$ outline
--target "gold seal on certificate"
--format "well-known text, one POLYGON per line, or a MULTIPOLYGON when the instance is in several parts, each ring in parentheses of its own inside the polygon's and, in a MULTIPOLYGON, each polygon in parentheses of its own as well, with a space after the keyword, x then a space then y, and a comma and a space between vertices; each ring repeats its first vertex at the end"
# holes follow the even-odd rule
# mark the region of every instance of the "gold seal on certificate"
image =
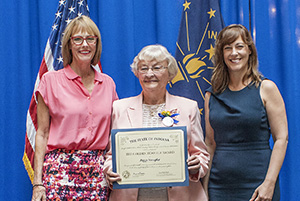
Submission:
POLYGON ((186 139, 186 127, 170 127, 168 128, 152 128, 130 129, 112 129, 112 136, 113 160, 113 171, 121 175, 122 180, 114 184, 114 188, 136 188, 147 187, 170 186, 184 186, 188 185, 188 174, 186 160, 187 156, 186 139))

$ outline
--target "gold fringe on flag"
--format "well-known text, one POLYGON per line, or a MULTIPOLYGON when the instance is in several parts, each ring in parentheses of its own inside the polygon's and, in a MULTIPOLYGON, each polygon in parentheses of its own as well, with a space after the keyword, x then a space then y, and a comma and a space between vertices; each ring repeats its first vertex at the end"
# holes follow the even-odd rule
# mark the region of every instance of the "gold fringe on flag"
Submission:
POLYGON ((25 167, 25 168, 32 183, 33 183, 34 173, 34 171, 28 158, 26 153, 25 151, 22 159, 25 167))

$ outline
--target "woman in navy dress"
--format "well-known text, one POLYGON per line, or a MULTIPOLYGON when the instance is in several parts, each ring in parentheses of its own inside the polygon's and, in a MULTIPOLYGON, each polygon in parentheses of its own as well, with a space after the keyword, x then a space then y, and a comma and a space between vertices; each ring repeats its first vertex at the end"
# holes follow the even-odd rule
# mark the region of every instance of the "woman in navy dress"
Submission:
POLYGON ((227 200, 234 201, 236 200, 241 201, 249 200, 253 201, 268 200, 280 200, 280 193, 278 177, 286 152, 288 137, 287 119, 284 102, 280 93, 275 83, 270 80, 266 79, 259 73, 258 68, 257 52, 250 33, 244 26, 234 24, 225 28, 220 32, 216 41, 215 54, 215 68, 213 72, 211 82, 212 86, 206 91, 205 100, 206 142, 211 158, 210 164, 211 170, 203 181, 205 189, 211 201, 227 200), (269 141, 271 134, 274 141, 273 149, 270 148, 269 141))

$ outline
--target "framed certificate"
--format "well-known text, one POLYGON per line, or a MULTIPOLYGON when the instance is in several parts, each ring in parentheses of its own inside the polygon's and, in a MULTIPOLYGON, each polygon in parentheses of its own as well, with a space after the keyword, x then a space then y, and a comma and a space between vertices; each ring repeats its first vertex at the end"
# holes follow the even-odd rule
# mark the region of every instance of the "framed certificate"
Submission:
POLYGON ((157 128, 147 128, 125 129, 113 129, 111 133, 112 155, 112 159, 113 171, 121 175, 122 180, 113 184, 113 189, 130 188, 157 187, 182 186, 189 186, 189 181, 188 172, 186 160, 187 160, 187 142, 186 127, 161 127, 157 128))

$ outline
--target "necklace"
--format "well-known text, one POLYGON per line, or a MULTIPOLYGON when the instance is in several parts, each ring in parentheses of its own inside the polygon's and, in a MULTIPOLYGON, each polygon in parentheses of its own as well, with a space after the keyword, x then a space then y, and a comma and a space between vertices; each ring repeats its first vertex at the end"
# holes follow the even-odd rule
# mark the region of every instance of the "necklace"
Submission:
POLYGON ((143 104, 143 109, 146 113, 147 111, 151 117, 158 116, 158 113, 163 110, 164 106, 165 108, 165 103, 161 103, 163 104, 151 105, 143 104))
POLYGON ((143 127, 158 127, 161 123, 161 119, 158 114, 159 112, 163 111, 165 107, 165 103, 161 103, 163 104, 151 105, 144 104, 142 105, 143 113, 143 127))

